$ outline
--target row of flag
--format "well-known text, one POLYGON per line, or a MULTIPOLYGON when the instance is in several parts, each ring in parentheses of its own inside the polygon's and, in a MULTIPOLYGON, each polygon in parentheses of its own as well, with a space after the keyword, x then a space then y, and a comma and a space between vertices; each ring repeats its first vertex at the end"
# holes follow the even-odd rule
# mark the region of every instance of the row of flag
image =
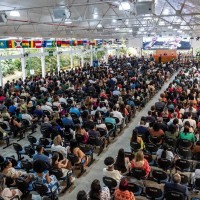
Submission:
POLYGON ((96 46, 107 45, 107 44, 111 45, 113 44, 117 44, 121 45, 122 44, 126 44, 127 40, 121 40, 117 39, 111 40, 104 40, 98 39, 100 40, 91 40, 93 41, 85 40, 44 40, 46 41, 38 40, 33 41, 23 40, 0 40, 0 49, 9 48, 31 48, 54 47, 60 47, 77 46, 85 46, 89 45, 96 46))

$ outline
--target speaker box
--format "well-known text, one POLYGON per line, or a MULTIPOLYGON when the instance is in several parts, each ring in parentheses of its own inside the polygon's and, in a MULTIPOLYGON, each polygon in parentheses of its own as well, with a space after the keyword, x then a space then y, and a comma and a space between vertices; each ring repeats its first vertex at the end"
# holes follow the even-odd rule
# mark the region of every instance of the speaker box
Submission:
POLYGON ((71 14, 69 10, 70 9, 64 8, 53 8, 53 15, 54 19, 68 19, 69 18, 71 14))
POLYGON ((152 1, 144 1, 142 2, 136 2, 135 6, 136 10, 136 14, 138 15, 151 14, 153 13, 154 9, 154 5, 152 1))

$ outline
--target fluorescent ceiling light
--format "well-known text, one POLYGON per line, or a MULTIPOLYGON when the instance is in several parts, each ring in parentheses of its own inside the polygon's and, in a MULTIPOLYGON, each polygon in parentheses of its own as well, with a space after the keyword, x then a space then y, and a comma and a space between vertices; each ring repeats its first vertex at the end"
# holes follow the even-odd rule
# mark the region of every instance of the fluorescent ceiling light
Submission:
POLYGON ((165 22, 161 21, 160 20, 159 25, 165 25, 165 22))
POLYGON ((71 24, 73 22, 71 20, 67 20, 66 19, 65 24, 71 24))
POLYGON ((129 31, 130 33, 134 31, 132 30, 131 28, 129 31))
POLYGON ((20 17, 20 15, 19 11, 15 10, 11 11, 10 12, 10 16, 16 17, 20 17))
POLYGON ((96 19, 98 18, 98 14, 96 12, 94 15, 93 13, 93 18, 96 19))
POLYGON ((168 29, 172 29, 173 27, 172 26, 168 26, 168 29))
POLYGON ((130 10, 130 5, 128 1, 124 1, 120 3, 122 4, 119 5, 119 10, 130 10))
POLYGON ((115 19, 113 19, 112 22, 115 23, 118 21, 115 19))
POLYGON ((102 28, 102 24, 98 24, 97 27, 98 28, 102 28))
POLYGON ((127 26, 129 23, 128 19, 125 23, 127 26))
POLYGON ((120 29, 118 27, 114 29, 117 31, 120 29))
POLYGON ((176 32, 181 33, 182 33, 182 30, 179 30, 176 32))

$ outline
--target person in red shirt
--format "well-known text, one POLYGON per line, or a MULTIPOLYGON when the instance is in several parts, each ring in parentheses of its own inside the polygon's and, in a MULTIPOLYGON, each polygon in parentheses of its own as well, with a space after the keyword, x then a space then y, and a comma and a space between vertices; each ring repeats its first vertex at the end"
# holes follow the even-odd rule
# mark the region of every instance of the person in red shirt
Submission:
POLYGON ((141 150, 137 152, 134 159, 132 160, 131 167, 133 169, 135 168, 145 170, 146 174, 146 178, 148 176, 151 170, 148 162, 144 157, 143 150, 142 152, 141 150))

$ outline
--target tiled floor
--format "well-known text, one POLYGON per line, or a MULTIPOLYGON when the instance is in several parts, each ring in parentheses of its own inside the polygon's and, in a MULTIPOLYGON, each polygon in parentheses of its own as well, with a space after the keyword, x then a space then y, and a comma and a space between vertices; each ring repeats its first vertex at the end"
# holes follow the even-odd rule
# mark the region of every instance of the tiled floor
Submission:
MULTIPOLYGON (((89 191, 91 182, 95 179, 100 179, 98 180, 102 181, 102 171, 105 166, 104 165, 104 160, 107 156, 111 156, 116 157, 117 153, 120 148, 124 148, 125 151, 130 151, 129 137, 130 138, 131 137, 131 133, 135 126, 138 125, 141 117, 146 115, 151 106, 158 100, 160 93, 161 93, 168 87, 169 83, 173 80, 177 73, 173 75, 173 76, 168 83, 165 83, 165 84, 162 88, 150 101, 143 110, 140 111, 125 130, 124 130, 122 134, 115 139, 109 146, 107 150, 106 148, 103 153, 99 156, 95 156, 96 161, 89 167, 87 168, 87 172, 79 178, 75 180, 75 181, 72 187, 64 194, 58 199, 62 200, 67 199, 72 200, 76 200, 76 196, 78 191, 80 190, 84 190, 87 192, 89 191)), ((16 155, 12 147, 12 146, 6 149, 7 150, 0 149, 2 155, 5 156, 12 155, 16 155)), ((19 142, 22 146, 28 145, 27 144, 27 139, 25 139, 19 142)), ((40 135, 40 131, 38 129, 37 133, 34 134, 36 137, 40 135)), ((136 198, 139 199, 145 199, 143 198, 136 198)))

